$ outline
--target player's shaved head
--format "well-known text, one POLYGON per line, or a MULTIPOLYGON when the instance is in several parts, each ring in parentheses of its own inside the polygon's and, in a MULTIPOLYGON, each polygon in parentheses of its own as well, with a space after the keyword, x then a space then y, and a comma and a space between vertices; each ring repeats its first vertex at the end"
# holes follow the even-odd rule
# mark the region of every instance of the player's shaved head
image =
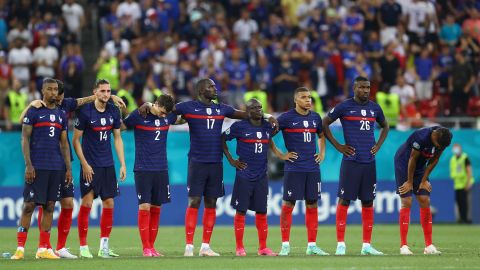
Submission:
POLYGON ((249 100, 248 100, 245 105, 246 105, 247 108, 249 108, 256 105, 260 105, 261 107, 261 102, 257 99, 253 98, 249 100))
POLYGON ((210 102, 215 99, 217 98, 217 91, 216 86, 214 81, 208 78, 203 78, 205 79, 201 79, 196 83, 195 88, 196 93, 197 93, 199 98, 205 100, 205 102, 210 102))
POLYGON ((58 85, 57 80, 52 78, 46 77, 48 78, 44 78, 42 82, 42 87, 44 87, 48 84, 57 84, 58 87, 58 85))
POLYGON ((195 87, 195 89, 197 93, 198 94, 199 94, 205 90, 208 84, 211 80, 207 78, 203 78, 205 79, 200 79, 197 83, 195 87))
POLYGON ((295 88, 294 95, 296 98, 297 94, 304 92, 311 92, 309 91, 311 90, 306 87, 300 87, 296 89, 295 88))
POLYGON ((172 111, 173 110, 174 102, 173 97, 164 93, 157 98, 155 102, 158 106, 163 107, 166 111, 168 113, 172 111))

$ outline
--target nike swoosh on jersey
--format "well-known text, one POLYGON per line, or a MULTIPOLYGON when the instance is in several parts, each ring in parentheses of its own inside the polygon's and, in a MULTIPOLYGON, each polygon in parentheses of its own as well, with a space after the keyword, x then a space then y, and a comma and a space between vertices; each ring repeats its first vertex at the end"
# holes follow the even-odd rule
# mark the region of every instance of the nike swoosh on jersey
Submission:
POLYGON ((38 117, 41 119, 47 116, 45 115, 38 117))
POLYGON ((194 111, 199 112, 197 111, 201 111, 201 109, 194 109, 194 111))
POLYGON ((90 121, 92 124, 96 122, 98 120, 93 120, 95 121, 90 121))

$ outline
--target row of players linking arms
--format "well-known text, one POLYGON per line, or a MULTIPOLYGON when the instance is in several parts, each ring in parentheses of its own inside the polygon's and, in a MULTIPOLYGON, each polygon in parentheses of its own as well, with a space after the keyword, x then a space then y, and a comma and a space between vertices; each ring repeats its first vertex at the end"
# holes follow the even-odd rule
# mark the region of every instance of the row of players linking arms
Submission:
MULTIPOLYGON (((387 136, 389 128, 380 106, 369 100, 370 83, 367 78, 357 77, 354 82, 354 97, 339 104, 322 119, 312 108, 310 90, 302 86, 291 92, 296 107, 275 118, 263 113, 261 102, 255 99, 246 102, 246 111, 239 111, 227 105, 213 102, 217 97, 217 88, 211 79, 200 79, 195 86, 198 96, 197 100, 175 104, 171 96, 161 95, 154 104, 146 103, 122 119, 121 111, 125 107, 120 98, 112 95, 109 81, 101 79, 94 84, 93 96, 79 99, 64 98, 62 81, 50 78, 44 79, 42 88, 43 100, 33 102, 23 114, 22 147, 26 165, 23 209, 17 234, 17 249, 11 259, 24 259, 25 245, 34 209, 39 205, 39 245, 35 258, 49 259, 70 258, 93 258, 87 243, 89 215, 93 200, 100 195, 102 206, 99 258, 119 257, 109 246, 109 237, 113 224, 114 199, 119 192, 111 145, 112 135, 120 166, 119 176, 122 181, 126 178, 126 170, 121 129, 134 129, 135 151, 134 177, 138 203, 138 227, 145 258, 163 256, 154 247, 158 230, 161 205, 170 202, 170 196, 166 147, 167 133, 171 124, 189 123, 190 147, 188 163, 188 205, 185 216, 185 256, 194 256, 193 242, 200 203, 204 198, 203 233, 199 256, 221 256, 209 246, 216 218, 216 200, 224 195, 222 160, 224 154, 236 172, 231 204, 236 211, 234 222, 236 245, 235 256, 246 256, 243 240, 246 211, 254 211, 259 244, 257 254, 261 256, 288 256, 290 252, 289 240, 293 209, 297 200, 305 200, 306 206, 305 220, 308 239, 306 255, 329 255, 317 245, 318 212, 317 207, 321 192, 320 164, 325 156, 325 137, 343 156, 340 171, 336 217, 337 245, 335 255, 346 255, 346 247, 344 239, 349 202, 360 198, 362 205, 363 241, 361 255, 384 255, 370 244, 374 220, 373 202, 376 190, 376 168, 375 157, 387 136), (282 244, 278 254, 267 247, 267 155, 268 149, 284 161, 283 202, 280 221, 282 244), (81 164, 80 179, 81 204, 78 217, 79 256, 71 254, 65 245, 72 221, 73 197, 74 193, 71 167, 72 155, 67 134, 67 114, 76 111, 73 147, 81 164), (51 248, 50 237, 55 202, 60 201, 61 211, 58 221, 58 239, 56 249, 51 248), (338 119, 341 123, 346 144, 340 144, 331 133, 329 125, 338 119), (278 151, 272 139, 280 130, 288 153, 278 151), (226 143, 229 139, 237 141, 236 152, 238 159, 233 158, 226 143), (239 120, 222 133, 222 125, 225 117, 239 120), (377 141, 374 136, 375 122, 382 129, 377 141)), ((425 244, 423 254, 441 254, 432 243, 432 215, 430 211, 430 199, 431 186, 428 178, 444 149, 451 143, 452 135, 447 128, 436 126, 414 131, 398 149, 394 158, 397 189, 402 205, 399 218, 400 234, 400 254, 412 256, 407 240, 412 194, 418 199, 425 244)))

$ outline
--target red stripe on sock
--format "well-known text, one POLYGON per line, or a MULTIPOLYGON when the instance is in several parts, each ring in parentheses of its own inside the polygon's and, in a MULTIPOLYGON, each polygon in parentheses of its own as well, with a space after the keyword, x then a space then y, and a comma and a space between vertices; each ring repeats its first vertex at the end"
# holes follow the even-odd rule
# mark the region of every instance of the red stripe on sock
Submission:
POLYGON ((25 247, 25 244, 27 239, 28 233, 26 232, 17 232, 17 246, 20 247, 25 247))
POLYGON ((420 221, 423 229, 425 244, 426 247, 432 244, 432 216, 430 208, 420 208, 420 221))
POLYGON ((73 209, 62 208, 59 216, 58 223, 57 228, 58 226, 58 237, 57 246, 56 250, 59 250, 65 247, 66 241, 71 227, 72 219, 72 215, 73 209))
POLYGON ((138 213, 138 227, 143 249, 150 248, 150 237, 149 239, 150 233, 149 225, 150 223, 150 211, 148 210, 139 210, 138 213))
POLYGON ((198 216, 198 210, 199 209, 195 208, 188 207, 186 211, 185 220, 185 226, 186 240, 186 244, 193 244, 193 240, 198 216))
POLYGON ((256 214, 255 224, 256 224, 257 231, 258 235, 259 247, 260 250, 264 249, 268 246, 266 244, 268 233, 268 229, 267 218, 266 214, 256 214))
POLYGON ((108 238, 111 232, 113 224, 113 208, 103 208, 102 210, 102 214, 100 222, 101 232, 101 238, 106 237, 108 238))
POLYGON ((242 248, 244 247, 243 240, 245 224, 245 216, 237 214, 234 217, 234 225, 236 244, 236 248, 242 248))
POLYGON ((151 207, 150 210, 150 219, 149 230, 150 236, 149 234, 150 243, 150 247, 153 248, 157 237, 160 218, 161 208, 155 207, 151 207))
POLYGON ((318 226, 318 208, 316 207, 314 208, 306 208, 305 220, 305 224, 307 229, 307 236, 308 242, 316 242, 318 226))
POLYGON ((80 246, 84 246, 87 245, 87 239, 89 220, 89 215, 91 208, 89 207, 81 206, 79 212, 77 225, 78 223, 78 230, 80 246))
POLYGON ((372 232, 373 228, 374 220, 374 211, 373 207, 362 207, 362 215, 363 235, 363 243, 370 243, 371 241, 372 232))
POLYGON ((203 243, 209 243, 211 238, 216 219, 216 209, 214 208, 205 208, 204 210, 202 222, 203 226, 203 235, 202 239, 203 243))
POLYGON ((281 232, 282 238, 282 242, 287 242, 289 241, 291 225, 292 223, 292 214, 293 208, 283 204, 280 219, 281 232))
POLYGON ((344 206, 344 205, 339 204, 337 205, 336 214, 336 226, 337 242, 344 242, 345 236, 346 224, 347 218, 348 206, 344 206))
POLYGON ((407 245, 407 237, 409 228, 410 218, 410 208, 402 208, 400 209, 399 218, 400 236, 401 242, 401 246, 406 245, 407 245))

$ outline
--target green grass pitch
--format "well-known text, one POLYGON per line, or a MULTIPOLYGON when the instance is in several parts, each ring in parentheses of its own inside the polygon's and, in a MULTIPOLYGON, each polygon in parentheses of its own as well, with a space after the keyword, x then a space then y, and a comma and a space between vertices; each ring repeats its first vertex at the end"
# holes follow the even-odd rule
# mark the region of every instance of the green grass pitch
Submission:
MULTIPOLYGON (((141 258, 141 247, 137 227, 114 227, 109 245, 122 257, 114 259, 94 259, 47 261, 34 260, 34 256, 38 239, 38 232, 33 227, 28 236, 26 251, 26 259, 22 261, 13 261, 0 258, 0 270, 19 269, 38 270, 36 269, 61 270, 75 269, 90 270, 112 269, 116 270, 131 269, 139 270, 158 269, 353 269, 480 269, 480 226, 444 225, 434 225, 433 230, 434 243, 443 253, 439 256, 423 256, 423 236, 420 225, 410 225, 409 244, 415 256, 400 256, 398 226, 394 225, 375 225, 373 235, 373 246, 389 255, 380 257, 360 256, 361 238, 361 226, 355 225, 347 226, 346 238, 347 248, 347 256, 341 257, 332 256, 324 257, 305 256, 306 240, 306 231, 304 226, 296 226, 292 228, 291 237, 292 254, 288 257, 260 257, 256 255, 257 243, 256 229, 252 226, 246 227, 244 241, 248 257, 240 258, 234 257, 235 245, 233 228, 229 226, 217 226, 214 231, 211 243, 212 248, 223 256, 216 258, 183 258, 184 240, 184 227, 160 227, 156 247, 166 256, 161 258, 141 258)), ((330 253, 334 253, 336 245, 334 226, 324 226, 319 226, 317 242, 321 248, 330 253)), ((0 251, 13 253, 16 245, 15 228, 0 228, 0 251)), ((270 226, 268 244, 274 251, 278 252, 281 244, 279 226, 270 226)), ((99 228, 90 228, 89 233, 89 242, 92 253, 96 255, 99 244, 99 228)), ((78 253, 78 241, 76 228, 72 228, 67 244, 73 253, 78 253)), ((200 245, 202 228, 198 226, 195 237, 195 252, 197 255, 200 245)), ((56 229, 52 234, 52 243, 56 243, 56 229)))

